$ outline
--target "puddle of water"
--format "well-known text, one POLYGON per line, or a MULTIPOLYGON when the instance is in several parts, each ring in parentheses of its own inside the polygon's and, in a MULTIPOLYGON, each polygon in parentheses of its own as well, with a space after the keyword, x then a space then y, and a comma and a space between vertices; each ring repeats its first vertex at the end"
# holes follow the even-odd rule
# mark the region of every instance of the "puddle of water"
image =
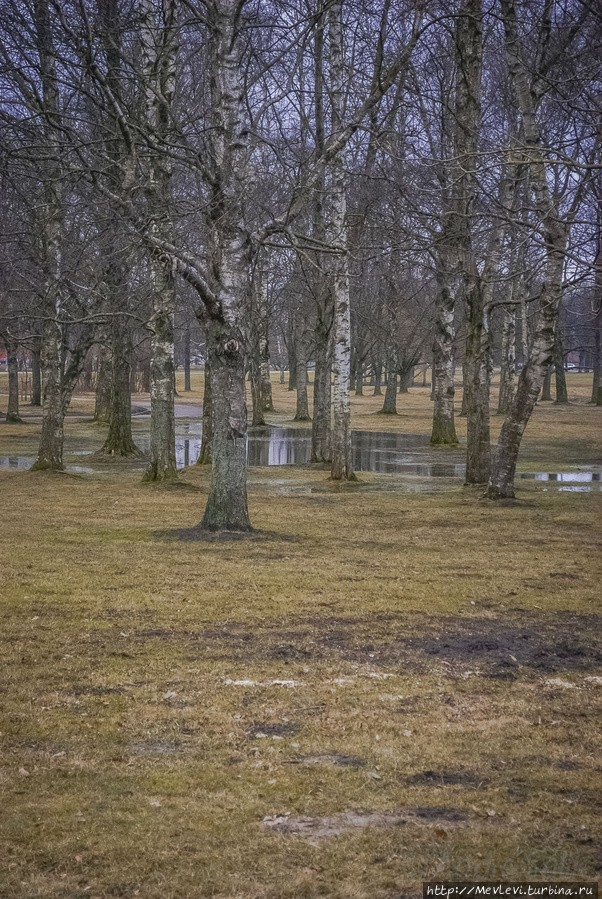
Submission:
MULTIPOLYGON (((464 479, 465 464, 453 461, 430 461, 428 457, 430 450, 428 435, 407 434, 390 432, 353 431, 352 436, 353 463, 355 471, 395 474, 417 479, 464 479)), ((307 428, 266 427, 250 429, 247 439, 248 464, 253 467, 266 467, 309 464, 311 455, 311 430, 307 428)), ((589 469, 570 472, 548 473, 518 473, 517 479, 555 482, 560 490, 578 492, 590 491, 592 482, 600 482, 601 472, 589 469)), ((198 458, 201 446, 202 422, 197 420, 177 426, 180 432, 176 437, 176 458, 178 469, 194 464, 198 458)), ((30 456, 9 455, 0 457, 0 468, 29 469, 35 459, 30 456)), ((282 483, 282 492, 313 492, 315 488, 304 485, 292 485, 282 483)), ((68 471, 79 473, 92 473, 95 468, 78 465, 66 465, 68 471)), ((141 450, 149 452, 151 438, 137 436, 137 443, 141 450)), ((76 451, 71 455, 78 456, 91 455, 90 451, 76 451)), ((182 405, 180 409, 195 409, 182 405)), ((103 464, 99 470, 107 470, 103 464)), ((135 464, 144 464, 138 460, 135 464)))
MULTIPOLYGON (((27 470, 31 468, 35 460, 34 456, 18 456, 13 455, 9 456, 0 456, 0 468, 27 470)), ((72 473, 80 473, 85 474, 94 473, 95 469, 90 467, 66 464, 65 470, 72 473)))
MULTIPOLYGON (((421 460, 422 451, 429 446, 428 437, 421 435, 380 432, 354 431, 352 435, 353 463, 355 470, 394 474, 399 473, 418 477, 439 478, 463 478, 466 467, 461 463, 445 462, 430 463, 421 460)), ((271 427, 273 428, 250 429, 247 440, 247 454, 249 466, 264 467, 309 464, 311 457, 311 431, 307 429, 271 427)), ((195 463, 200 453, 202 425, 197 421, 188 428, 188 433, 195 436, 176 436, 176 454, 177 464, 179 468, 195 463)), ((140 441, 141 449, 148 449, 149 443, 147 439, 140 441)))
POLYGON ((544 473, 522 473, 517 476, 521 479, 533 479, 539 481, 550 481, 569 482, 573 483, 580 482, 589 483, 593 481, 600 481, 601 477, 601 473, 596 471, 578 471, 576 472, 544 473))

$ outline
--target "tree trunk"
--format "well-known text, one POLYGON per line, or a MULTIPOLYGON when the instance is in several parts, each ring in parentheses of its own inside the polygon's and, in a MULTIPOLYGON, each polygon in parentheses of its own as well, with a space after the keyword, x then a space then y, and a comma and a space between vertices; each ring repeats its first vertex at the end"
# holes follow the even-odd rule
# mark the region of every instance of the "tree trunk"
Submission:
POLYGON ((105 443, 100 452, 105 455, 124 457, 141 455, 132 437, 131 418, 131 331, 129 321, 125 318, 115 315, 112 322, 112 374, 109 431, 105 443))
POLYGON ((316 325, 315 338, 315 366, 313 390, 313 413, 311 462, 320 463, 329 463, 331 459, 331 375, 329 327, 324 320, 319 319, 316 325))
POLYGON ((514 0, 501 0, 506 40, 506 53, 514 88, 522 115, 525 152, 529 164, 536 211, 542 226, 546 255, 546 270, 541 289, 539 317, 528 362, 521 372, 514 401, 500 433, 486 495, 493 499, 514 497, 514 478, 521 440, 541 389, 545 374, 553 359, 555 334, 562 292, 562 283, 567 234, 567 224, 560 220, 557 205, 549 190, 534 97, 518 40, 518 31, 514 0))
MULTIPOLYGON (((355 480, 352 459, 350 403, 350 379, 351 331, 346 216, 346 192, 344 150, 338 150, 331 163, 330 201, 328 229, 330 244, 336 246, 340 253, 332 258, 332 290, 334 314, 333 395, 333 416, 331 478, 335 480, 355 480)), ((344 62, 342 28, 342 0, 334 0, 328 11, 332 125, 332 133, 337 133, 342 129, 345 97, 344 62)))
POLYGON ((31 352, 32 380, 31 405, 36 407, 40 407, 42 402, 42 386, 41 363, 41 342, 40 338, 35 338, 33 344, 31 352))
POLYGON ((598 406, 602 405, 602 302, 597 311, 594 326, 594 339, 593 370, 592 392, 590 402, 598 406))
POLYGON ((191 392, 191 352, 190 329, 189 323, 187 321, 184 336, 184 392, 191 392))
POLYGON ((437 300, 435 332, 433 344, 432 395, 434 400, 432 433, 430 441, 431 445, 457 445, 458 441, 456 433, 454 417, 454 399, 455 395, 454 378, 454 359, 453 350, 455 334, 454 321, 455 295, 449 274, 444 269, 446 264, 441 255, 437 273, 437 300))
POLYGON ((202 436, 200 453, 196 464, 202 465, 211 464, 212 460, 212 405, 211 376, 208 357, 205 362, 202 430, 202 436))
POLYGON ((382 364, 380 359, 376 359, 373 363, 374 379, 374 396, 382 396, 382 390, 381 386, 382 382, 382 364))
POLYGON ((502 336, 500 381, 497 414, 507 414, 511 406, 514 395, 515 362, 516 346, 515 312, 513 307, 504 307, 504 313, 502 336))
POLYGON ((465 360, 466 377, 465 384, 467 427, 467 458, 465 484, 470 485, 488 484, 491 462, 490 418, 489 407, 490 383, 489 348, 489 336, 482 303, 473 293, 480 292, 480 287, 476 284, 469 304, 469 316, 465 360))
MULTIPOLYGON (((150 463, 142 479, 147 482, 172 482, 177 480, 174 409, 175 379, 174 336, 175 295, 172 266, 156 251, 151 254, 150 263, 153 311, 150 323, 151 339, 150 390, 151 398, 150 463)), ((143 0, 141 7, 142 16, 141 39, 142 70, 146 85, 145 97, 147 126, 159 141, 169 140, 171 125, 171 103, 175 82, 176 38, 175 13, 175 0, 166 0, 158 9, 151 0, 143 0)), ((149 218, 148 234, 158 242, 172 238, 171 201, 172 161, 169 155, 153 152, 149 158, 148 177, 146 195, 149 218)))
POLYGON ((554 351, 555 390, 556 395, 555 404, 567 404, 569 402, 564 364, 564 357, 562 337, 560 325, 560 321, 557 321, 555 334, 554 351))
POLYGON ((404 368, 399 371, 399 377, 400 381, 399 386, 399 394, 405 394, 409 393, 409 387, 413 379, 413 368, 407 369, 404 368))
POLYGON ((19 414, 19 373, 17 349, 17 344, 11 340, 6 340, 5 344, 6 348, 7 356, 8 386, 8 402, 6 419, 7 423, 21 423, 22 420, 19 414))
POLYGON ((64 420, 61 393, 61 356, 62 338, 61 329, 57 322, 51 320, 44 323, 44 331, 42 357, 44 376, 43 386, 42 427, 37 458, 32 470, 63 470, 64 420))
POLYGON ((247 415, 245 381, 245 369, 242 339, 235 329, 213 320, 207 326, 207 347, 210 368, 212 427, 211 451, 212 459, 212 472, 210 492, 201 525, 202 529, 212 531, 251 531, 247 502, 246 473, 247 415))
POLYGON ((296 347, 296 337, 294 327, 291 327, 287 346, 288 360, 288 369, 289 373, 288 382, 288 390, 291 391, 296 390, 297 384, 297 370, 296 347))
POLYGON ((174 289, 172 276, 162 265, 153 263, 153 315, 151 321, 151 386, 150 463, 142 479, 147 482, 163 481, 171 482, 177 479, 175 446, 174 391, 175 366, 174 361, 174 289))
POLYGON ((396 401, 397 403, 397 369, 395 357, 391 353, 387 356, 386 365, 386 387, 383 405, 379 414, 397 415, 396 401))
POLYGON ((108 333, 105 333, 98 348, 96 389, 95 400, 95 409, 93 421, 107 425, 110 421, 112 388, 112 353, 111 349, 108 345, 109 337, 108 333))
POLYGON ((307 360, 307 341, 303 328, 300 324, 295 328, 296 340, 296 386, 297 396, 295 421, 310 421, 307 383, 308 383, 307 360))
POLYGON ((551 386, 553 370, 552 365, 549 365, 546 370, 543 380, 541 396, 541 401, 552 401, 551 386))
POLYGON ((253 274, 252 293, 252 306, 250 318, 249 337, 250 335, 248 358, 251 390, 252 412, 252 426, 257 427, 265 426, 261 364, 259 311, 262 273, 257 265, 253 274))
POLYGON ((355 396, 363 396, 363 387, 364 375, 363 362, 358 353, 356 357, 355 372, 355 396))

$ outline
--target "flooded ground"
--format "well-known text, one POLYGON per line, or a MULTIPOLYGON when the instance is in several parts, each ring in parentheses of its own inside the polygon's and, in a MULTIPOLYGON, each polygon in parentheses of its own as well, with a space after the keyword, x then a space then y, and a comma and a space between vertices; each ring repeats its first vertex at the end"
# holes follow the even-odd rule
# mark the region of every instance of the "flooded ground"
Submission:
MULTIPOLYGON (((402 476, 415 479, 445 479, 462 480, 465 474, 464 449, 446 450, 446 461, 436 459, 437 451, 430 446, 428 435, 359 430, 352 432, 353 464, 356 472, 370 472, 402 476)), ((305 428, 267 426, 262 428, 250 428, 247 440, 247 455, 250 467, 295 466, 309 465, 311 458, 311 429, 305 428)), ((590 467, 586 470, 554 472, 525 472, 517 474, 517 478, 547 482, 561 491, 590 491, 596 482, 600 482, 601 471, 590 467)), ((201 449, 202 422, 194 419, 178 422, 176 429, 176 460, 179 469, 196 463, 201 449)), ((84 474, 106 469, 111 463, 93 458, 93 451, 77 451, 70 456, 86 457, 86 464, 66 464, 67 471, 84 474)), ((34 463, 34 457, 29 455, 14 454, 0 456, 0 468, 27 469, 34 463)), ((141 450, 148 452, 150 448, 150 436, 137 434, 136 441, 141 450)), ((196 407, 179 406, 178 419, 186 418, 181 412, 189 409, 194 416, 199 412, 196 407)), ((130 463, 134 468, 144 468, 144 459, 130 463)))

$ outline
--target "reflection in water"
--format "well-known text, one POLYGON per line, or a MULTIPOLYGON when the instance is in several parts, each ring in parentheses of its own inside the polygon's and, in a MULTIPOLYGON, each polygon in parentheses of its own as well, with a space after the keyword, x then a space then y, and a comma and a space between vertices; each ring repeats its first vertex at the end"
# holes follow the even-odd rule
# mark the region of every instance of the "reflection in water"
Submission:
MULTIPOLYGON (((418 435, 408 435, 391 433, 358 431, 352 434, 354 470, 387 473, 402 473, 424 477, 464 477, 465 465, 445 462, 431 463, 420 461, 419 448, 428 446, 428 438, 418 435)), ((249 465, 255 467, 309 464, 311 456, 311 432, 307 429, 285 428, 263 428, 250 430, 247 441, 247 456, 249 465)), ((176 438, 176 459, 179 468, 195 463, 200 453, 201 440, 200 436, 176 438)))
MULTIPOLYGON (((427 435, 406 434, 389 432, 353 431, 352 435, 353 463, 355 471, 408 475, 423 478, 464 478, 466 465, 451 461, 433 461, 427 435)), ((248 465, 258 467, 308 464, 311 456, 311 429, 265 427, 250 429, 247 441, 248 465)), ((600 471, 576 471, 556 473, 523 473, 516 476, 521 479, 562 482, 579 486, 561 486, 559 490, 587 491, 591 489, 587 484, 600 481, 600 471)), ((176 457, 178 469, 193 464, 198 460, 201 446, 202 423, 197 420, 184 425, 187 436, 176 436, 176 457)), ((34 457, 10 455, 0 457, 0 468, 29 469, 33 463, 34 457)), ((150 437, 136 438, 141 450, 150 450, 150 437)), ((86 473, 95 469, 80 466, 66 465, 68 471, 86 473)), ((98 464, 98 470, 106 470, 106 464, 98 464)), ((72 455, 84 455, 82 450, 72 455)), ((138 466, 142 464, 139 460, 134 463, 138 466)))

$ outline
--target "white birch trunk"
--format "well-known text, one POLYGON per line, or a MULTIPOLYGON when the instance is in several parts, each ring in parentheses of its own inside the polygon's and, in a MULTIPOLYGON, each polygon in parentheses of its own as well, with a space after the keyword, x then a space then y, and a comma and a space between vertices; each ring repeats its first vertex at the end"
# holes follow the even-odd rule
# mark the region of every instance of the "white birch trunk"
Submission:
MULTIPOLYGON (((350 403, 351 324, 346 225, 346 189, 344 149, 335 154, 331 166, 330 201, 328 229, 330 242, 340 250, 340 255, 335 256, 332 265, 332 287, 334 311, 333 396, 333 418, 331 478, 335 480, 355 480, 352 461, 350 403)), ((344 71, 342 25, 342 0, 335 0, 328 11, 332 118, 332 133, 336 136, 342 129, 344 106, 344 71)))

